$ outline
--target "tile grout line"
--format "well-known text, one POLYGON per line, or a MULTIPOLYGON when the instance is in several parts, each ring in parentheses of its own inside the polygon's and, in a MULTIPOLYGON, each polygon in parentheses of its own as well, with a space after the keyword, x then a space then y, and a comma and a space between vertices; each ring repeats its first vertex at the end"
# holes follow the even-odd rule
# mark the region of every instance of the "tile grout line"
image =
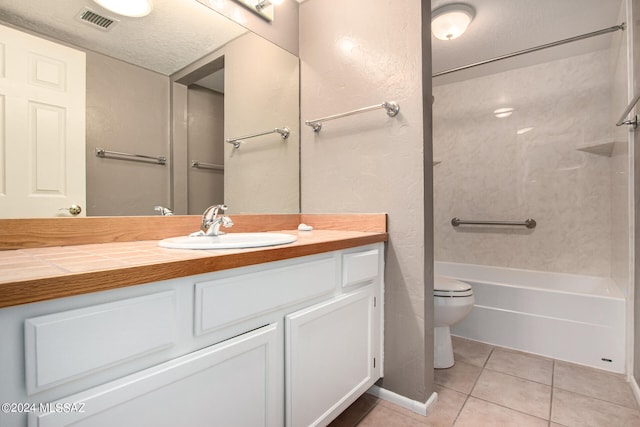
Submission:
MULTIPOLYGON (((488 356, 487 357, 482 367, 483 371, 488 363, 488 362, 491 357, 496 349, 496 346, 492 346, 488 356)), ((475 383, 474 386, 475 388, 475 383)))
POLYGON ((586 394, 584 394, 574 390, 569 390, 564 388, 558 387, 553 387, 565 392, 578 395, 578 396, 585 397, 591 399, 608 404, 617 406, 618 407, 640 412, 640 410, 633 408, 631 408, 625 405, 607 400, 601 398, 586 394))
MULTIPOLYGON (((487 369, 492 372, 496 372, 516 378, 547 386, 546 384, 540 383, 506 373, 498 371, 493 370, 487 367, 488 362, 491 357, 496 349, 503 348, 499 347, 493 346, 491 351, 484 364, 481 372, 473 386, 471 390, 472 392, 475 387, 480 377, 486 368, 487 369)), ((495 405, 514 411, 530 416, 540 419, 543 419, 534 415, 500 404, 476 397, 475 398, 486 402, 495 405)), ((553 364, 552 367, 552 379, 551 381, 553 385, 553 366, 555 366, 555 360, 551 359, 553 364)), ((552 425, 551 424, 551 420, 549 415, 548 426, 552 425)), ((551 385, 551 391, 553 388, 551 385)), ((469 396, 472 394, 470 392, 469 396)))
POLYGON ((496 406, 515 412, 544 421, 548 421, 549 425, 551 421, 540 417, 541 416, 534 415, 530 413, 522 411, 523 410, 513 408, 505 405, 505 404, 498 403, 478 397, 473 396, 475 399, 488 403, 488 404, 496 406))
POLYGON ((483 368, 483 372, 485 370, 484 369, 488 370, 488 371, 500 374, 514 378, 525 381, 544 386, 548 387, 552 387, 552 384, 548 384, 541 382, 537 381, 514 374, 497 370, 495 369, 487 368, 483 368))
MULTIPOLYGON (((496 349, 500 347, 493 346, 488 356, 483 365, 480 373, 476 379, 460 410, 455 418, 453 426, 467 403, 470 397, 474 397, 476 399, 513 411, 545 421, 547 421, 549 427, 551 424, 550 413, 548 421, 535 415, 501 404, 477 397, 471 395, 481 376, 485 369, 494 372, 500 373, 515 378, 550 387, 551 391, 553 389, 552 385, 536 382, 538 381, 533 381, 503 372, 493 370, 487 367, 489 360, 496 349)), ((555 365, 555 360, 551 358, 552 364, 552 377, 551 382, 553 385, 553 368, 555 365)), ((551 401, 550 403, 550 409, 551 407, 551 401)))
MULTIPOLYGON (((605 403, 614 405, 619 407, 633 410, 640 411, 637 407, 631 408, 623 404, 588 394, 583 393, 579 391, 567 388, 560 387, 556 387, 552 377, 553 389, 557 388, 559 390, 602 402, 605 403)), ((576 367, 581 368, 586 368, 595 372, 601 374, 615 378, 618 374, 610 372, 605 370, 583 365, 576 364, 568 362, 561 360, 554 359, 554 374, 556 362, 578 366, 576 367)), ((624 385, 629 386, 629 384, 625 379, 620 379, 626 384, 624 385)))
POLYGON ((70 271, 69 270, 59 265, 54 263, 53 261, 42 258, 37 255, 32 254, 28 254, 29 256, 40 263, 45 265, 46 266, 51 267, 66 273, 70 271))
POLYGON ((472 387, 471 388, 459 410, 451 426, 454 427, 459 417, 466 405, 468 401, 471 396, 471 394, 484 370, 487 363, 494 351, 496 347, 491 345, 491 350, 488 355, 481 368, 482 368, 472 387))

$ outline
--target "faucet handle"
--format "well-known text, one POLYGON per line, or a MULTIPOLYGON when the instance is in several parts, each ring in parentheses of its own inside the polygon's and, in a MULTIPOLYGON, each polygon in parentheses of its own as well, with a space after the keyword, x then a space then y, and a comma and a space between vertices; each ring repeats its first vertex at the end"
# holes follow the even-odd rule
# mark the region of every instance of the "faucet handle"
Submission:
POLYGON ((233 226, 234 224, 231 218, 226 216, 223 216, 222 218, 221 216, 222 224, 225 228, 229 228, 233 226))
POLYGON ((156 211, 162 216, 172 216, 173 214, 172 210, 168 208, 161 206, 155 206, 154 209, 156 211))

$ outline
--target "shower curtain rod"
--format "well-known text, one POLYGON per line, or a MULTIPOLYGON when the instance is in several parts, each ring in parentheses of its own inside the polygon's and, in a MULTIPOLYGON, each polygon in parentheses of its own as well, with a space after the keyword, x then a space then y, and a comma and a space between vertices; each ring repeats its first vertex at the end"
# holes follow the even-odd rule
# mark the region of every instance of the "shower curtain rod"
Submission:
POLYGON ((561 45, 613 32, 625 29, 625 23, 596 31, 573 37, 553 42, 519 51, 470 64, 454 68, 433 74, 432 77, 437 77, 451 73, 475 67, 518 56, 561 45))

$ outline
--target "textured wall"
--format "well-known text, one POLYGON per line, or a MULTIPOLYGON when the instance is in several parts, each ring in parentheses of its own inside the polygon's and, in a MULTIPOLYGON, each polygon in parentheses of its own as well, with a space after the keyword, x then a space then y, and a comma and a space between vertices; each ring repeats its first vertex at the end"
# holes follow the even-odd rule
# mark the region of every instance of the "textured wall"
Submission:
POLYGON ((224 188, 225 202, 230 208, 229 213, 251 212, 296 213, 300 211, 299 200, 299 61, 297 57, 252 33, 247 33, 225 46, 225 138, 232 138, 287 127, 291 132, 286 142, 276 133, 249 139, 237 150, 230 144, 224 144, 225 164, 224 188))
POLYGON ((155 205, 169 206, 169 161, 164 165, 95 157, 94 148, 99 147, 109 150, 153 156, 170 157, 169 146, 169 78, 133 65, 103 55, 87 51, 87 62, 86 136, 87 146, 87 214, 92 216, 117 215, 153 215, 155 205))
MULTIPOLYGON (((188 89, 188 131, 187 156, 189 163, 193 160, 201 162, 224 166, 224 94, 196 85, 191 85, 188 89)), ((210 205, 224 202, 224 170, 188 167, 188 213, 197 215, 202 214, 210 205)))
MULTIPOLYGON (((172 101, 173 105, 172 150, 175 159, 172 184, 174 209, 179 213, 187 213, 187 172, 189 161, 186 154, 188 131, 187 85, 194 83, 206 75, 224 66, 225 71, 224 122, 224 138, 234 138, 284 127, 290 128, 290 134, 285 143, 277 132, 247 140, 236 151, 231 144, 224 143, 224 201, 230 208, 229 213, 296 213, 300 211, 299 184, 299 73, 299 59, 285 50, 252 33, 247 33, 170 77, 173 86, 172 101)), ((223 200, 211 200, 212 205, 223 200)))
POLYGON ((611 157, 577 149, 612 142, 614 137, 610 111, 611 95, 610 52, 605 50, 451 84, 434 87, 434 159, 442 162, 434 166, 435 194, 435 248, 437 260, 551 271, 609 276, 611 261, 611 157), (533 217, 539 225, 535 229, 464 226, 453 228, 450 223, 452 217, 483 220, 522 220, 533 217), (504 107, 514 107, 514 113, 506 118, 495 118, 493 111, 504 107))
MULTIPOLYGON (((301 109, 302 121, 343 112, 391 100, 397 101, 401 108, 396 118, 389 118, 380 110, 327 122, 318 135, 306 126, 301 130, 301 169, 302 213, 334 212, 387 212, 390 237, 387 247, 385 281, 385 362, 383 387, 412 399, 424 402, 433 390, 431 317, 432 294, 425 294, 425 264, 423 164, 423 66, 430 82, 430 63, 422 65, 421 46, 421 3, 413 1, 309 0, 300 5, 301 109)), ((424 137, 424 143, 430 154, 430 134, 424 137)), ((425 28, 429 31, 428 19, 425 28)))

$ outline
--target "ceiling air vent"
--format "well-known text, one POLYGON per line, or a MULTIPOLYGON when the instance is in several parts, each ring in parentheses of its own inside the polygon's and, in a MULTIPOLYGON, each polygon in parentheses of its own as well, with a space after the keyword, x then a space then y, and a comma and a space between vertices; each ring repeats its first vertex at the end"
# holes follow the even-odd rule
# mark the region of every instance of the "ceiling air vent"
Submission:
POLYGON ((103 16, 103 15, 98 14, 87 8, 83 8, 79 13, 76 18, 83 22, 103 31, 108 31, 118 22, 116 19, 103 16))

